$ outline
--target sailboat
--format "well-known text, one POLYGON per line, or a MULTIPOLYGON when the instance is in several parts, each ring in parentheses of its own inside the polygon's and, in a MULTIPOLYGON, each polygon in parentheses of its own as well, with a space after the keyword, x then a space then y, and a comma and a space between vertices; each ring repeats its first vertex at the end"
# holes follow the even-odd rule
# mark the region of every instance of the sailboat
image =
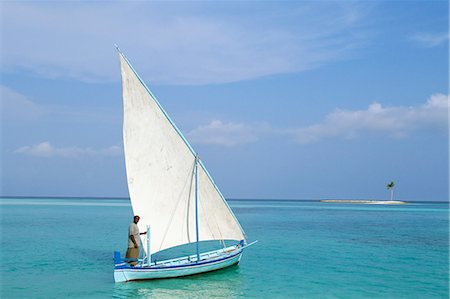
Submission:
POLYGON ((240 262, 244 249, 256 242, 248 243, 245 233, 227 202, 208 172, 199 156, 171 119, 150 90, 121 51, 116 47, 119 55, 121 70, 124 115, 123 128, 123 139, 128 187, 133 213, 140 216, 139 231, 147 231, 141 238, 145 254, 134 263, 128 263, 117 250, 114 254, 114 278, 116 282, 176 277, 197 274, 229 267, 240 262), (187 244, 195 245, 195 251, 188 255, 162 260, 151 259, 156 253, 187 244), (202 241, 217 241, 218 247, 201 253, 200 246, 202 241))

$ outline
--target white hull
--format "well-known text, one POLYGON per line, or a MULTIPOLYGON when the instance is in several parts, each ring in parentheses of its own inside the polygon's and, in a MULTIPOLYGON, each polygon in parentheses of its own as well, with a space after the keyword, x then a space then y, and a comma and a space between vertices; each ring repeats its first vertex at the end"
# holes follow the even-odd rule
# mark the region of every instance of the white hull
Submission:
POLYGON ((192 275, 217 270, 225 268, 239 263, 242 255, 242 251, 239 251, 237 254, 227 255, 221 258, 217 258, 209 260, 203 260, 199 263, 192 262, 185 264, 181 264, 173 266, 162 266, 154 265, 150 267, 136 267, 120 269, 115 269, 114 274, 115 282, 122 282, 139 280, 143 280, 178 277, 192 275))

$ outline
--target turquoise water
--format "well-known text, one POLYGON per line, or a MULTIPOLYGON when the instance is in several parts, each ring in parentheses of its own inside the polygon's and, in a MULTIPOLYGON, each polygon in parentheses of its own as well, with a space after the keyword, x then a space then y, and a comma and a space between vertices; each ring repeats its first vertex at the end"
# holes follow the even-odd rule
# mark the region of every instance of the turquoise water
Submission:
POLYGON ((113 250, 126 247, 126 231, 132 215, 128 200, 106 199, 12 199, 4 198, 0 200, 1 214, 1 298, 245 298, 449 298, 449 236, 448 217, 449 207, 447 203, 417 203, 399 206, 359 205, 293 201, 230 201, 230 205, 235 212, 250 240, 260 240, 246 251, 239 266, 206 274, 176 279, 115 284, 113 280, 113 250))

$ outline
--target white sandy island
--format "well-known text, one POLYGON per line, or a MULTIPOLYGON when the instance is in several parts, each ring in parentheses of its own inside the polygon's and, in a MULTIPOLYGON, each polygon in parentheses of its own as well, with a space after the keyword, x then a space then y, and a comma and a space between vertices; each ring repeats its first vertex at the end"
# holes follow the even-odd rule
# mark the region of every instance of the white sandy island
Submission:
POLYGON ((375 200, 320 200, 320 202, 333 203, 341 203, 360 204, 395 204, 393 205, 402 204, 407 204, 407 202, 401 201, 393 201, 389 200, 385 201, 375 200))

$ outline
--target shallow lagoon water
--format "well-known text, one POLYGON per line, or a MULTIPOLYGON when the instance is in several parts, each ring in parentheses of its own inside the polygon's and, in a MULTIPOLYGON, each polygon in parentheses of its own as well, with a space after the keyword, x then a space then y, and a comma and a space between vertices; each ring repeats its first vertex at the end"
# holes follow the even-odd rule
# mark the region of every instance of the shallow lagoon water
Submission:
POLYGON ((250 241, 260 241, 246 251, 239 266, 206 274, 174 279, 114 284, 113 278, 113 250, 125 251, 127 228, 132 216, 129 200, 122 199, 86 199, 2 198, 0 202, 1 214, 1 298, 237 298, 448 298, 449 244, 448 203, 415 203, 398 206, 361 205, 295 201, 266 201, 250 200, 229 202, 241 223, 250 241))

